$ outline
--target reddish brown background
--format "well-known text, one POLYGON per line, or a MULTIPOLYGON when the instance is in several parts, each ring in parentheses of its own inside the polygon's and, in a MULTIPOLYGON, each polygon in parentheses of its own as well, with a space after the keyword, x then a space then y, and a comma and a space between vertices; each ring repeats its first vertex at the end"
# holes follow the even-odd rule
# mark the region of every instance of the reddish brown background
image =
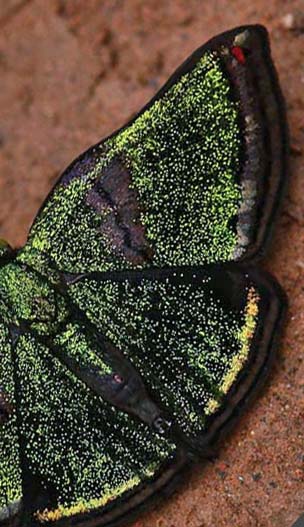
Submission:
POLYGON ((286 330, 271 381, 258 400, 223 445, 218 456, 204 466, 200 466, 190 475, 180 492, 138 521, 135 527, 289 527, 304 510, 304 445, 303 441, 304 393, 303 334, 304 323, 303 298, 304 246, 304 5, 303 0, 206 0, 146 1, 132 0, 65 0, 0 0, 0 66, 1 76, 0 99, 0 236, 7 238, 14 245, 22 244, 36 211, 61 170, 79 153, 122 124, 152 96, 178 64, 198 46, 215 34, 237 25, 258 22, 267 26, 270 31, 273 53, 287 102, 292 146, 290 186, 266 265, 280 280, 289 295, 290 307, 286 330))

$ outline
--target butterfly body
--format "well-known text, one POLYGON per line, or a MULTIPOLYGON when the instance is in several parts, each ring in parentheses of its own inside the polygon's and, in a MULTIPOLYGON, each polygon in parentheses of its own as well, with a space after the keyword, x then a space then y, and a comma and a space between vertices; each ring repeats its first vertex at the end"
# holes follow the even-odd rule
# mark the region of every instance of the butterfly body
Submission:
POLYGON ((268 373, 285 306, 285 296, 274 279, 253 265, 265 249, 284 188, 288 142, 282 99, 271 60, 266 31, 259 26, 246 26, 220 35, 195 52, 142 111, 124 127, 80 156, 63 174, 36 217, 25 246, 16 253, 1 245, 0 292, 0 338, 4 356, 0 364, 0 520, 4 525, 105 526, 124 525, 126 516, 132 515, 163 490, 172 487, 191 460, 205 455, 237 418, 268 373))

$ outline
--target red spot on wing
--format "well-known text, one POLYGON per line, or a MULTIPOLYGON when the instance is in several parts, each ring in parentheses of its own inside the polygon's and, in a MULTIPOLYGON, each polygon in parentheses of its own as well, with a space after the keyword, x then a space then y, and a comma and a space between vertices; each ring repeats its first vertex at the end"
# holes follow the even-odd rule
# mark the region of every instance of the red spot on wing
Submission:
POLYGON ((246 60, 246 58, 244 52, 242 48, 238 46, 235 46, 231 48, 231 53, 236 59, 240 64, 245 64, 246 60))

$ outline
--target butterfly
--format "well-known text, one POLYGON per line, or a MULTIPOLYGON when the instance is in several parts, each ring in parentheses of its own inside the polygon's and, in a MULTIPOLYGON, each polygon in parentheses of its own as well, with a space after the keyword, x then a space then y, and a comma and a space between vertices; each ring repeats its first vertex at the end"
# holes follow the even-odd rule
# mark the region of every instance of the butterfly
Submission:
POLYGON ((83 527, 124 525, 159 495, 173 490, 194 461, 209 455, 214 445, 224 436, 259 389, 268 373, 286 305, 285 295, 276 280, 257 266, 267 247, 286 181, 288 134, 283 99, 271 58, 267 30, 259 25, 239 27, 215 37, 191 55, 144 108, 123 127, 81 155, 65 170, 35 218, 24 247, 13 251, 5 241, 0 244, 0 525, 42 525, 83 527))

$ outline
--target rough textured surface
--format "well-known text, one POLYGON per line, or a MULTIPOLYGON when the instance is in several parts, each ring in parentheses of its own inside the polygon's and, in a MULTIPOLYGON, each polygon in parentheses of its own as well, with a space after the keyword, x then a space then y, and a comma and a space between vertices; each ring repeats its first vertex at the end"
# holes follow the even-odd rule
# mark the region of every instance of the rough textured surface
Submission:
POLYGON ((273 54, 287 101, 292 143, 291 182, 266 265, 280 280, 289 295, 290 307, 286 331, 271 381, 257 402, 222 447, 218 456, 204 466, 198 466, 179 493, 137 522, 136 527, 195 527, 228 526, 289 527, 304 508, 304 476, 303 417, 304 409, 303 360, 302 356, 304 316, 303 311, 304 233, 303 176, 304 135, 303 98, 303 31, 300 21, 301 0, 291 0, 287 3, 280 0, 257 0, 254 5, 241 0, 220 0, 202 3, 194 0, 183 0, 164 2, 154 0, 106 1, 54 1, 47 5, 41 0, 11 0, 0 6, 0 64, 2 85, 0 95, 0 186, 2 201, 0 213, 1 236, 18 245, 24 242, 27 230, 40 204, 61 170, 80 152, 119 126, 145 103, 179 63, 194 49, 214 34, 239 24, 261 22, 270 30, 273 54))

